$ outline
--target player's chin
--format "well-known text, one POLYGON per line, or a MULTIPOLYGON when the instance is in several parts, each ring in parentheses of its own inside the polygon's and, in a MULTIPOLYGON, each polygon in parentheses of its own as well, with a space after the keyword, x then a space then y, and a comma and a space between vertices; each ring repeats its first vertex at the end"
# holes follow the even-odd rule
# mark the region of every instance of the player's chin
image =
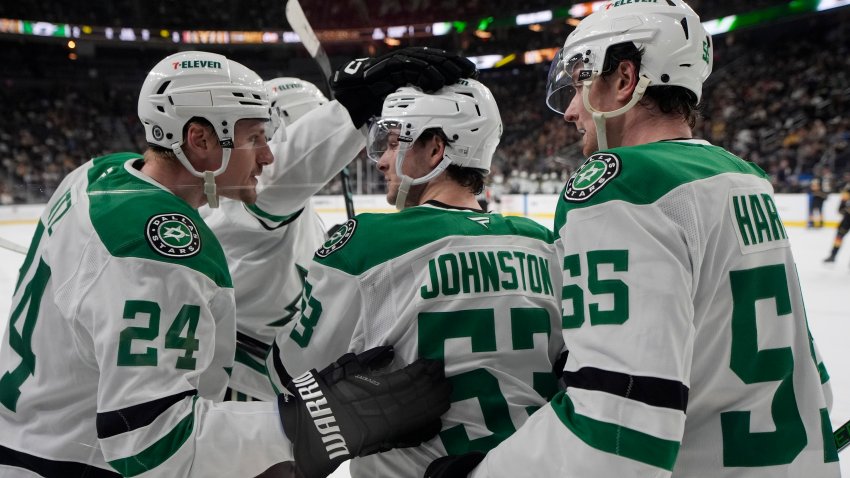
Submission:
POLYGON ((252 178, 253 182, 245 185, 238 190, 236 199, 246 204, 251 205, 257 202, 257 198, 256 183, 256 179, 252 178))
POLYGON ((588 140, 586 136, 583 143, 582 152, 585 157, 589 156, 598 150, 598 146, 596 142, 588 140))
POLYGON ((252 205, 256 203, 257 199, 257 194, 255 189, 246 190, 240 194, 240 199, 244 204, 252 205))

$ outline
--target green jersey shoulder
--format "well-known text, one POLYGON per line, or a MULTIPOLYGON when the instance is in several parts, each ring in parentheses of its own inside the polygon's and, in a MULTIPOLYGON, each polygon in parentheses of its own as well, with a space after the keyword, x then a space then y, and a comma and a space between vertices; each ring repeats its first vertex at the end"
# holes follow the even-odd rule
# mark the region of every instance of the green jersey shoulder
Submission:
POLYGON ((332 267, 353 275, 359 275, 375 266, 449 236, 479 236, 514 235, 527 237, 550 243, 554 240, 551 231, 530 219, 518 217, 505 217, 500 215, 468 210, 450 210, 426 205, 406 209, 398 213, 380 214, 361 214, 350 220, 337 230, 316 253, 315 260, 327 266, 332 267))
POLYGON ((124 166, 128 161, 141 160, 142 156, 132 153, 118 153, 94 159, 88 173, 88 184, 86 192, 89 200, 89 213, 92 224, 101 241, 113 257, 133 257, 183 265, 204 274, 221 287, 233 287, 224 253, 217 239, 194 208, 176 195, 129 172, 124 166))
POLYGON ((759 167, 740 158, 719 147, 698 141, 669 141, 617 148, 592 154, 569 180, 559 199, 556 216, 555 231, 563 225, 568 211, 614 201, 620 201, 640 205, 653 203, 674 189, 688 183, 727 173, 747 174, 766 179, 766 174, 759 167))

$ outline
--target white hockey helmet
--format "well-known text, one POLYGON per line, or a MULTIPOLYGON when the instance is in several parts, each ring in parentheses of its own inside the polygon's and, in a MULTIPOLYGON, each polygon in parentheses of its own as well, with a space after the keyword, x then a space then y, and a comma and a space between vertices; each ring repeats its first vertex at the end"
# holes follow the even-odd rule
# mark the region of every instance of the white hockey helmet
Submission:
MULTIPOLYGON (((236 122, 241 119, 251 119, 270 120, 270 105, 261 78, 248 68, 219 54, 189 50, 171 55, 160 61, 148 74, 142 86, 138 102, 138 114, 143 124, 147 142, 173 151, 183 166, 193 175, 205 178, 205 192, 211 207, 217 205, 214 177, 226 170, 234 143, 233 136, 236 122), (222 164, 216 171, 196 171, 182 150, 184 127, 193 118, 203 118, 213 126, 223 150, 222 164)), ((267 137, 273 131, 267 128, 267 137)))
POLYGON ((293 77, 281 77, 264 82, 271 106, 271 119, 273 128, 288 126, 312 110, 329 102, 328 98, 312 83, 293 77))
POLYGON ((666 0, 662 2, 631 2, 615 1, 607 3, 583 20, 569 36, 550 67, 546 100, 549 107, 563 116, 575 92, 574 84, 580 82, 589 89, 590 83, 603 74, 606 54, 611 46, 631 42, 641 51, 640 80, 630 103, 614 112, 598 112, 585 99, 585 107, 603 119, 623 114, 636 104, 649 86, 681 86, 693 93, 698 102, 701 97, 703 84, 713 69, 713 41, 701 24, 699 16, 682 0, 666 0))
POLYGON ((396 203, 397 209, 402 209, 410 186, 425 183, 442 173, 450 164, 480 170, 483 175, 489 174, 492 159, 502 133, 502 123, 498 107, 489 89, 475 79, 461 79, 457 83, 446 86, 434 93, 427 94, 415 87, 401 87, 384 100, 381 117, 371 125, 367 141, 367 153, 370 159, 377 162, 388 148, 388 138, 390 134, 398 135, 399 149, 396 159, 396 173, 402 181, 396 203), (423 132, 430 129, 440 129, 448 140, 442 162, 428 174, 420 178, 410 178, 402 173, 405 152, 423 132))

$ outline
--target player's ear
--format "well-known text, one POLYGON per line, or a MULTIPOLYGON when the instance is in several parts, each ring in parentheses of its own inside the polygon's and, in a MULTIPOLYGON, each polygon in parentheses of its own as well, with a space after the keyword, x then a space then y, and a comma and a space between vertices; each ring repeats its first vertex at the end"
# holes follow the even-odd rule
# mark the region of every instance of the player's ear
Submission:
POLYGON ((444 139, 440 135, 436 135, 429 141, 429 145, 430 162, 432 167, 434 167, 441 162, 444 156, 446 144, 444 139))
POLYGON ((214 132, 209 126, 196 122, 192 122, 187 126, 183 146, 184 152, 196 168, 201 167, 199 170, 214 170, 219 167, 211 163, 216 162, 220 163, 220 158, 216 158, 215 151, 219 149, 218 140, 214 132))
POLYGON ((618 101, 625 103, 630 101, 635 88, 639 80, 637 68, 633 61, 621 61, 617 67, 616 96, 618 101))

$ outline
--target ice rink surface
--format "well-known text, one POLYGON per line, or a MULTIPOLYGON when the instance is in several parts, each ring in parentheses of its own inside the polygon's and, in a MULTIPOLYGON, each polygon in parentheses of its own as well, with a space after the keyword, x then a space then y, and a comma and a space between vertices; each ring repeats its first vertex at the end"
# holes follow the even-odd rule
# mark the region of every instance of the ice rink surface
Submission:
MULTIPOLYGON (((831 416, 833 426, 836 427, 850 420, 850 243, 841 250, 835 264, 823 264, 823 260, 829 253, 836 232, 833 228, 817 229, 787 228, 790 238, 802 286, 811 332, 815 338, 831 378, 834 396, 834 404, 831 416)), ((0 249, 0 326, 5 330, 11 298, 19 268, 24 259, 24 255, 0 249)), ((27 246, 35 228, 35 220, 0 223, 0 238, 27 246)), ((325 213, 320 211, 326 225, 338 224, 345 221, 344 213, 325 213)), ((842 453, 842 475, 850 477, 850 448, 842 453)), ((347 466, 342 466, 331 476, 335 478, 348 477, 347 466)), ((551 221, 543 220, 542 224, 551 228, 551 221)))

